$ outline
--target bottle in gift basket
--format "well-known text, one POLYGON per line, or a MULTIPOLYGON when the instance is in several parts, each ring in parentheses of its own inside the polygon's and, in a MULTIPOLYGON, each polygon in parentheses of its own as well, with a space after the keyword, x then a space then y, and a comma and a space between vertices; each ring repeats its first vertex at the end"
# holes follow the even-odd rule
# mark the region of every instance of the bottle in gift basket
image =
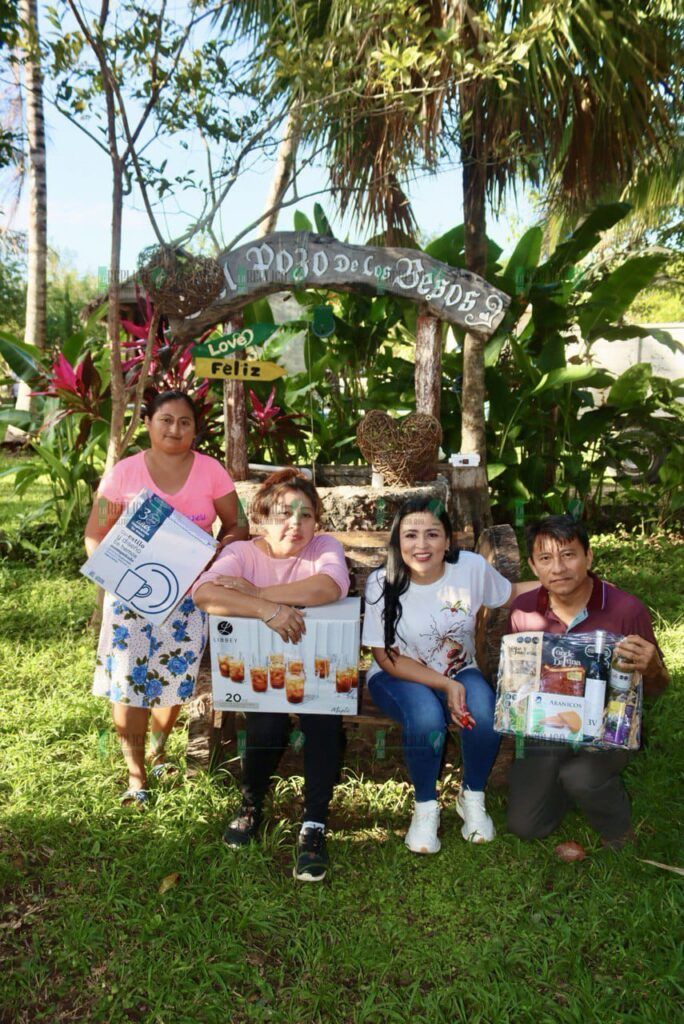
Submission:
POLYGON ((626 694, 630 688, 632 680, 632 673, 624 669, 624 667, 616 650, 614 650, 613 657, 611 662, 609 680, 609 687, 612 692, 626 694))
POLYGON ((606 656, 606 632, 598 630, 596 634, 593 657, 587 671, 585 686, 585 700, 583 714, 583 735, 585 740, 592 740, 597 736, 602 724, 606 698, 606 688, 609 676, 609 669, 606 656))

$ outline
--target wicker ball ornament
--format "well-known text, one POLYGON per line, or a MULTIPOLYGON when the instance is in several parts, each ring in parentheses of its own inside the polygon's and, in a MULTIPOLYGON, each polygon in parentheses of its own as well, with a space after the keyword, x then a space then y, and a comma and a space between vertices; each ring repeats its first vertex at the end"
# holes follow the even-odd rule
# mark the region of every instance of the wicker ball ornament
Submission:
POLYGON ((219 295, 225 284, 223 272, 218 263, 210 258, 191 255, 182 250, 156 246, 142 252, 139 259, 138 277, 148 292, 155 306, 165 315, 180 318, 189 316, 205 308, 219 295))
POLYGON ((436 461, 442 437, 441 425, 435 417, 422 413, 413 413, 400 421, 395 420, 382 410, 371 410, 357 426, 357 443, 365 459, 377 471, 382 473, 386 484, 393 486, 407 486, 418 480, 430 478, 436 461))

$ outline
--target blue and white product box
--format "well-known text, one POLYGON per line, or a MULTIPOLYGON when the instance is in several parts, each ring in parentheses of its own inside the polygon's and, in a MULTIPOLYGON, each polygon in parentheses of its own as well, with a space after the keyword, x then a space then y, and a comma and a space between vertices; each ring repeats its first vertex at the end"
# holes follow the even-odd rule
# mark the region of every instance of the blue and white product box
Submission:
POLYGON ((330 604, 302 609, 306 624, 306 632, 298 644, 285 643, 276 632, 257 619, 210 615, 210 644, 214 709, 221 710, 356 715, 358 710, 358 669, 360 638, 360 598, 353 597, 330 604))
POLYGON ((143 489, 139 493, 80 570, 85 576, 119 599, 130 609, 156 625, 164 622, 214 555, 219 544, 211 536, 153 492, 143 489))

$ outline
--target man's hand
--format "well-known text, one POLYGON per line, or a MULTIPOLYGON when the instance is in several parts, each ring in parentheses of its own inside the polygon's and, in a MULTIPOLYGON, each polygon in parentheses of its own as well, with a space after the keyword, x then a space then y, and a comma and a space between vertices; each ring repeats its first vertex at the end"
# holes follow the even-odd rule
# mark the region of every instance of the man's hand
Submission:
POLYGON ((617 644, 615 650, 621 666, 630 671, 638 671, 644 676, 652 676, 661 671, 663 668, 659 653, 655 645, 637 635, 631 634, 626 637, 617 644))

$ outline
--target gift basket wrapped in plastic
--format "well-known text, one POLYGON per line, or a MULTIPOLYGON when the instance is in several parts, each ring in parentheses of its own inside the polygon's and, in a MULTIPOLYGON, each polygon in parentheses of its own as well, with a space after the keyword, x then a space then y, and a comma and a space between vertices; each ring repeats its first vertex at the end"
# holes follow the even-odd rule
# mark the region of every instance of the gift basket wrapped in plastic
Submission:
POLYGON ((503 636, 498 673, 494 727, 499 732, 529 739, 603 748, 639 749, 641 732, 642 678, 638 672, 625 671, 615 653, 615 646, 624 637, 607 631, 559 634, 530 631, 503 636))

